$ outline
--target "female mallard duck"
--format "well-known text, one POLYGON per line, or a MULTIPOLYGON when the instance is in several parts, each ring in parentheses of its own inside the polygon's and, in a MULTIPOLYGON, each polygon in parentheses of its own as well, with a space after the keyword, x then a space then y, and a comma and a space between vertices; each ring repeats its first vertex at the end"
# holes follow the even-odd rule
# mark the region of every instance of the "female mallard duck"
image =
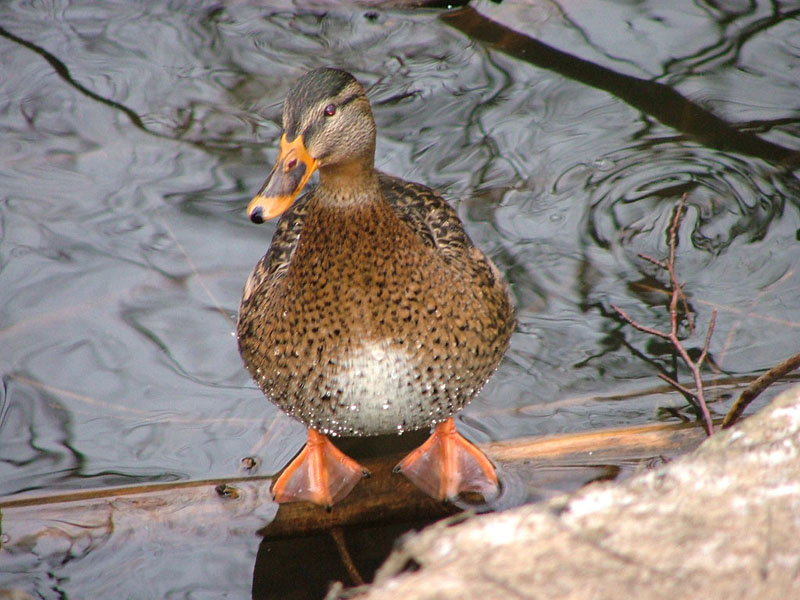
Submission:
POLYGON ((239 350, 250 373, 269 401, 308 426, 308 443, 272 486, 276 502, 307 500, 328 506, 345 496, 367 471, 332 445, 326 435, 375 435, 436 426, 428 441, 410 454, 396 467, 428 494, 444 499, 468 490, 490 495, 499 489, 494 467, 483 453, 457 433, 452 416, 469 402, 496 369, 507 347, 515 323, 508 287, 492 262, 472 244, 454 210, 431 189, 379 173, 374 168, 376 128, 364 88, 348 72, 327 68, 310 71, 298 81, 285 102, 279 156, 269 176, 246 210, 256 224, 282 214, 270 247, 245 284, 237 327, 239 350), (319 186, 295 200, 314 171, 319 171, 319 186))

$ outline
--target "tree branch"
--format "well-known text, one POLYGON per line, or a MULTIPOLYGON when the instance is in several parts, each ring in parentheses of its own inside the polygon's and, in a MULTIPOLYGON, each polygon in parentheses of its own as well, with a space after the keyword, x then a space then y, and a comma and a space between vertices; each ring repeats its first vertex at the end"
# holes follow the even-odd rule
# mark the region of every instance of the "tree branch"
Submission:
POLYGON ((661 260, 639 253, 641 258, 668 272, 671 292, 669 304, 670 322, 670 331, 666 333, 637 322, 620 308, 612 303, 611 308, 626 322, 638 330, 653 336, 669 341, 691 372, 694 381, 695 391, 690 390, 665 374, 659 373, 660 377, 678 390, 700 411, 707 435, 713 434, 714 428, 711 416, 705 398, 701 369, 708 356, 709 347, 716 320, 716 309, 712 313, 701 353, 697 360, 693 361, 678 335, 679 326, 682 318, 686 320, 691 334, 695 334, 695 328, 688 302, 683 290, 682 284, 678 281, 675 269, 676 251, 678 240, 678 232, 686 205, 686 195, 684 194, 673 212, 668 232, 668 259, 661 260), (683 306, 683 315, 679 315, 678 304, 683 306))
POLYGON ((732 426, 738 419, 746 408, 761 392, 778 379, 784 376, 790 372, 800 367, 800 352, 767 371, 745 388, 734 403, 725 417, 721 425, 723 429, 732 426))

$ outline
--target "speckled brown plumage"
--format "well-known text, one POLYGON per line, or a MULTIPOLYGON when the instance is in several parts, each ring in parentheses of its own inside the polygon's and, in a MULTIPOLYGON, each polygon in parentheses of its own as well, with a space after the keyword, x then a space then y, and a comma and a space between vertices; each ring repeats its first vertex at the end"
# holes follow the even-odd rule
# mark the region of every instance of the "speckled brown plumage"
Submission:
POLYGON ((320 184, 295 201, 281 217, 268 252, 256 266, 245 287, 237 327, 240 352, 252 376, 267 397, 288 414, 326 435, 371 435, 428 427, 455 414, 477 393, 501 361, 515 322, 507 285, 489 259, 472 244, 454 210, 431 189, 382 174, 373 169, 374 123, 363 90, 351 76, 338 71, 320 70, 305 77, 289 97, 284 112, 284 129, 303 139, 310 152, 326 158, 334 147, 342 156, 333 168, 320 158, 320 184), (342 120, 335 127, 318 112, 329 99, 341 108, 342 120))
POLYGON ((367 435, 427 427, 456 413, 477 393, 499 363, 507 347, 513 321, 507 286, 489 260, 471 243, 454 211, 431 189, 380 174, 368 198, 343 208, 320 197, 319 187, 299 199, 279 223, 270 248, 249 279, 242 302, 238 327, 240 351, 253 377, 268 398, 286 412, 325 434, 367 435), (358 359, 374 360, 373 375, 358 359), (388 380, 384 386, 373 380, 380 376, 388 380))

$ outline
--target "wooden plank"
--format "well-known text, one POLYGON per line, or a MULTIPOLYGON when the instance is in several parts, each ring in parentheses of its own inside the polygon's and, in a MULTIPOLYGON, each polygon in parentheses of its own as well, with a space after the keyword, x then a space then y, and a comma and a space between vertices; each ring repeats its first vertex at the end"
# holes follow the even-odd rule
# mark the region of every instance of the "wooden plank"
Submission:
POLYGON ((707 436, 695 423, 657 423, 629 427, 599 430, 562 435, 531 438, 494 442, 483 446, 484 451, 494 460, 503 463, 535 458, 541 460, 561 460, 574 455, 593 461, 614 459, 621 460, 642 459, 675 452, 685 452, 699 445, 707 436))
MULTIPOLYGON (((391 472, 403 454, 360 460, 373 474, 360 482, 349 496, 330 511, 305 503, 283 504, 276 513, 269 494, 270 477, 236 477, 225 479, 164 483, 60 492, 43 491, 0 498, 0 528, 6 542, 48 534, 68 523, 75 528, 111 528, 123 520, 130 528, 145 524, 155 532, 159 523, 172 527, 201 520, 205 524, 254 524, 254 528, 269 522, 259 533, 271 539, 308 535, 340 527, 434 519, 458 511, 456 507, 436 501, 423 494, 401 475, 391 472)), ((691 424, 654 424, 634 427, 490 443, 481 447, 503 472, 513 472, 515 478, 530 482, 548 472, 551 479, 570 479, 560 490, 569 491, 594 478, 614 478, 614 465, 637 463, 664 455, 673 455, 693 449, 705 438, 702 429, 691 424)), ((520 502, 534 497, 524 490, 520 502)))

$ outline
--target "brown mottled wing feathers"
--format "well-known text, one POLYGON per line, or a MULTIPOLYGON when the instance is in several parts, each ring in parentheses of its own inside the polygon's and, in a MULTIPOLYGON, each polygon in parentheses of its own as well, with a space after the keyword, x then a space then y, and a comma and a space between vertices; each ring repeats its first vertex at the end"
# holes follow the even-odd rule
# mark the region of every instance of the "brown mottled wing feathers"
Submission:
POLYGON ((462 228, 456 212, 441 196, 429 188, 420 184, 405 181, 380 173, 379 179, 384 196, 400 219, 429 246, 438 248, 448 254, 465 251, 472 243, 462 228))
POLYGON ((501 277, 496 268, 471 241, 455 211, 439 194, 424 185, 405 181, 380 173, 379 178, 384 196, 402 221, 428 245, 437 249, 445 261, 456 265, 465 272, 471 271, 473 275, 481 285, 493 288, 501 277))

